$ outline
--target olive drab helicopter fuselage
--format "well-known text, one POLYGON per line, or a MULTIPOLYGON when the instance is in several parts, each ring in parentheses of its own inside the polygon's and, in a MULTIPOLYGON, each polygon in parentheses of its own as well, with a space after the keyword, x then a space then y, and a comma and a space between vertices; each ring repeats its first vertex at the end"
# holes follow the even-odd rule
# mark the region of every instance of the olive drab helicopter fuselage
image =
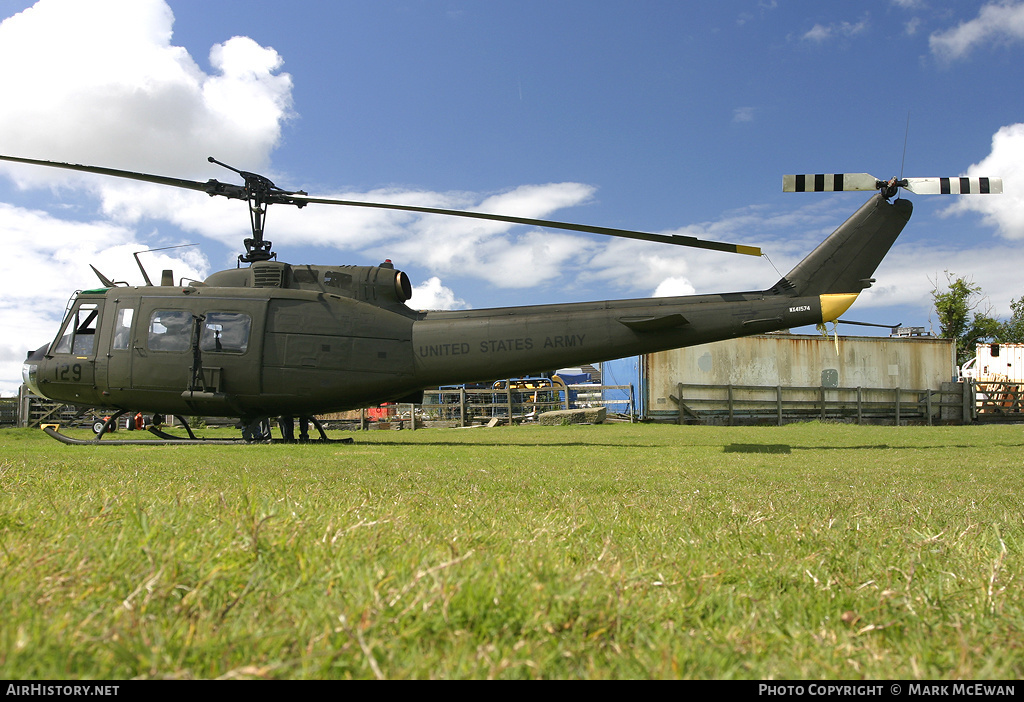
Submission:
POLYGON ((165 414, 255 417, 324 413, 410 397, 425 387, 508 376, 819 322, 838 313, 827 308, 852 296, 796 298, 759 293, 616 301, 458 312, 414 312, 403 304, 408 295, 404 274, 388 267, 298 266, 271 261, 214 274, 201 284, 110 288, 79 292, 58 338, 26 362, 26 384, 39 395, 73 404, 124 409, 140 408, 165 414))
MULTIPOLYGON (((237 171, 247 181, 244 188, 212 181, 201 183, 99 168, 0 156, 0 159, 136 178, 250 201, 254 233, 239 261, 249 265, 214 273, 204 281, 177 285, 167 270, 160 285, 116 285, 97 271, 104 287, 77 292, 55 341, 29 354, 23 368, 25 384, 39 396, 76 405, 167 414, 238 417, 242 426, 253 426, 273 417, 309 416, 393 401, 415 401, 425 388, 507 377, 836 320, 871 283, 874 271, 911 216, 911 202, 892 196, 909 183, 830 175, 824 187, 814 175, 783 181, 786 190, 880 190, 796 267, 769 289, 742 292, 454 311, 415 311, 405 304, 412 292, 409 278, 387 261, 377 266, 292 265, 275 260, 262 236, 262 217, 268 204, 282 202, 299 206, 316 203, 404 209, 586 231, 759 255, 759 249, 679 237, 468 212, 312 198, 301 192, 284 192, 256 174, 237 171)), ((985 185, 965 186, 958 192, 999 192, 997 179, 984 179, 985 185)), ((246 436, 266 440, 266 432, 246 436)))

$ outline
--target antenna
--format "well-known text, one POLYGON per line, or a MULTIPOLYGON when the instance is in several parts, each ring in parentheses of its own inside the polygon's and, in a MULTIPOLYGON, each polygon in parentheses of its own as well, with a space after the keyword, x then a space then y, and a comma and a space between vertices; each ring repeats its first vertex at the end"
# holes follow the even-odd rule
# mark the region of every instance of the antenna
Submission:
POLYGON ((153 286, 153 285, 142 263, 138 256, 141 253, 152 252, 199 245, 194 243, 189 244, 185 244, 144 250, 133 253, 133 255, 142 274, 147 286, 153 286))
POLYGON ((906 125, 902 159, 901 162, 900 174, 899 179, 903 181, 903 177, 909 132, 910 116, 910 111, 908 110, 907 120, 906 125))

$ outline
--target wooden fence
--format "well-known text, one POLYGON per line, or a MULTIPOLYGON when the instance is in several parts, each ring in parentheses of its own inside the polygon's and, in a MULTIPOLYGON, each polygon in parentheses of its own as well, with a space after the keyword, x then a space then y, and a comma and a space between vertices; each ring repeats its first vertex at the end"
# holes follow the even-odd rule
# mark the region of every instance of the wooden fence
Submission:
MULTIPOLYGON (((785 423, 817 419, 865 423, 919 423, 1024 422, 1024 383, 943 383, 940 390, 827 387, 808 387, 678 384, 676 393, 669 398, 678 408, 672 413, 653 413, 655 418, 673 418, 681 424, 694 423, 718 424, 785 423)), ((633 385, 572 385, 567 388, 510 389, 502 388, 477 389, 457 388, 425 391, 424 403, 393 405, 389 416, 380 419, 402 421, 412 428, 430 421, 462 426, 507 420, 526 421, 545 411, 602 405, 633 420, 637 416, 633 385), (607 391, 617 391, 624 399, 607 399, 607 391)), ((101 411, 71 407, 23 393, 21 398, 6 398, 0 416, 0 424, 14 424, 16 406, 18 426, 34 426, 50 421, 87 426, 102 415, 101 411)), ((350 420, 367 425, 365 413, 350 420)))
MULTIPOLYGON (((465 426, 510 417, 515 421, 528 420, 545 411, 605 405, 610 411, 629 415, 631 422, 636 416, 634 389, 632 385, 568 385, 533 389, 505 388, 473 389, 466 388, 429 390, 424 393, 424 404, 390 404, 387 410, 375 413, 383 423, 391 420, 404 421, 413 427, 417 422, 440 421, 465 426), (606 391, 618 391, 625 399, 606 398, 606 391)), ((71 426, 88 426, 105 415, 102 410, 75 407, 36 396, 23 390, 21 398, 11 398, 0 409, 0 424, 34 427, 50 422, 71 426)), ((367 424, 367 412, 339 413, 322 417, 325 421, 367 424)))
POLYGON ((630 385, 570 385, 535 388, 443 388, 425 391, 423 403, 398 403, 356 412, 325 416, 320 419, 334 423, 343 422, 347 424, 358 422, 361 430, 370 426, 389 427, 398 421, 400 427, 414 429, 426 425, 470 426, 484 424, 530 421, 543 412, 556 410, 603 406, 614 412, 628 416, 631 422, 636 418, 634 386, 630 385), (607 397, 607 391, 618 391, 624 398, 616 399, 607 397))
POLYGON ((425 420, 457 422, 461 427, 476 423, 486 423, 494 419, 504 420, 511 417, 513 421, 529 420, 546 411, 601 406, 629 416, 631 421, 636 415, 634 389, 632 385, 570 385, 528 389, 522 388, 489 388, 485 389, 455 388, 424 391, 424 403, 406 407, 403 417, 418 414, 425 420), (622 399, 606 398, 607 391, 620 391, 627 396, 622 399))
POLYGON ((677 393, 669 397, 677 406, 676 420, 681 424, 692 423, 717 424, 785 423, 818 419, 863 423, 966 423, 974 420, 974 389, 968 384, 943 382, 941 390, 902 389, 898 388, 749 386, 745 385, 713 385, 677 383, 677 393))
MULTIPOLYGON (((102 409, 79 407, 51 400, 34 395, 22 386, 19 398, 9 398, 13 401, 15 415, 11 424, 21 427, 30 427, 35 428, 47 423, 57 423, 65 426, 84 427, 91 426, 96 420, 104 418, 110 412, 102 409)), ((6 412, 2 424, 8 424, 6 412)))

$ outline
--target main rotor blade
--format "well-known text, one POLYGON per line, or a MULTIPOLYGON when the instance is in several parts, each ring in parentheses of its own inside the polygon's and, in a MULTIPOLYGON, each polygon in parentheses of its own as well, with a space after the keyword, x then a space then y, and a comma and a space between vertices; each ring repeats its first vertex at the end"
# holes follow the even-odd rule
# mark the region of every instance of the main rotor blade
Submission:
MULTIPOLYGON (((290 204, 302 207, 310 203, 408 211, 478 219, 598 234, 755 256, 761 256, 761 249, 757 247, 698 239, 690 236, 659 234, 546 220, 459 210, 314 197, 298 192, 288 192, 276 189, 263 195, 266 204, 290 204)), ((249 195, 245 186, 222 183, 214 179, 202 182, 109 168, 6 156, 0 155, 0 160, 25 164, 45 166, 131 179, 193 190, 235 199, 248 199, 249 195)))
POLYGON ((194 190, 204 192, 211 195, 220 195, 235 199, 247 199, 245 187, 232 184, 228 184, 212 179, 206 182, 202 182, 102 167, 66 163, 15 157, 0 155, 0 160, 19 163, 52 167, 124 178, 194 190))
POLYGON ((598 234, 698 248, 756 256, 762 255, 759 247, 704 240, 689 236, 657 234, 637 231, 537 219, 451 209, 345 200, 298 195, 294 195, 290 198, 297 203, 327 204, 407 211, 470 218, 598 234))

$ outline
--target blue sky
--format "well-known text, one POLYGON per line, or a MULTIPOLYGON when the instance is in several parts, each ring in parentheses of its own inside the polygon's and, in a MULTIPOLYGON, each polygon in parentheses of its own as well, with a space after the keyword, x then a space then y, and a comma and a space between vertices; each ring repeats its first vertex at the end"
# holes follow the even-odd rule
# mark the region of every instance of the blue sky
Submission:
MULTIPOLYGON (((138 0, 0 0, 0 61, 16 69, 0 76, 0 154, 118 167, 185 178, 230 180, 232 174, 205 163, 208 155, 313 194, 467 208, 649 231, 679 233, 761 246, 771 261, 597 236, 328 207, 271 208, 267 234, 282 261, 372 264, 389 257, 414 280, 418 308, 482 307, 767 288, 868 198, 867 194, 783 194, 783 173, 866 172, 885 178, 903 171, 906 176, 1003 176, 1005 195, 969 198, 914 196, 915 216, 876 275, 878 281, 846 315, 850 319, 928 327, 932 289, 948 270, 982 285, 993 314, 1007 316, 1011 299, 1024 295, 1020 272, 1024 259, 1024 1, 889 0, 848 3, 741 1, 734 2, 397 0, 305 2, 138 0)), ((201 246, 147 255, 152 272, 164 267, 195 278, 234 264, 249 222, 242 204, 154 186, 36 168, 0 166, 0 228, 6 254, 0 268, 0 318, 8 332, 0 342, 0 393, 16 392, 24 353, 52 338, 71 292, 97 284, 88 263, 117 279, 141 283, 131 252, 195 241, 201 246)))

